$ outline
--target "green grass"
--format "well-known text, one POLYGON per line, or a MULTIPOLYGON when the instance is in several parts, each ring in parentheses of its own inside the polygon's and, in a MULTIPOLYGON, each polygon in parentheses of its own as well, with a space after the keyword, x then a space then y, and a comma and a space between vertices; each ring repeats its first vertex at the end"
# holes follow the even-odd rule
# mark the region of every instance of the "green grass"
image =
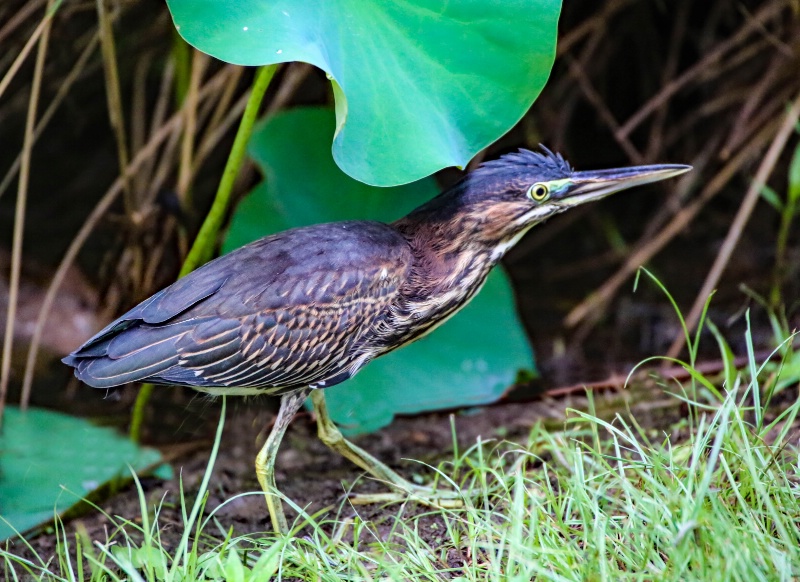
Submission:
MULTIPOLYGON (((184 534, 178 547, 164 547, 158 507, 148 508, 140 487, 141 513, 136 522, 110 517, 108 540, 90 540, 82 533, 70 538, 59 523, 58 556, 27 561, 6 551, 0 551, 0 573, 5 579, 82 580, 432 580, 796 580, 800 574, 800 488, 797 437, 799 402, 796 398, 797 378, 787 383, 780 373, 791 368, 752 360, 741 374, 729 366, 719 379, 704 377, 687 364, 693 375, 688 385, 669 384, 671 393, 687 402, 688 417, 667 432, 642 427, 626 412, 605 420, 595 415, 590 393, 588 411, 569 410, 562 430, 555 432, 536 424, 525 443, 477 443, 438 467, 440 481, 457 483, 464 493, 464 508, 421 512, 411 505, 398 505, 380 525, 329 512, 299 519, 300 536, 283 538, 270 533, 241 535, 224 530, 213 515, 202 517, 204 494, 219 443, 222 420, 201 494, 191 508, 182 500, 184 534)), ((781 353, 796 360, 789 342, 784 342, 781 353)), ((722 355, 731 353, 719 336, 722 355)))

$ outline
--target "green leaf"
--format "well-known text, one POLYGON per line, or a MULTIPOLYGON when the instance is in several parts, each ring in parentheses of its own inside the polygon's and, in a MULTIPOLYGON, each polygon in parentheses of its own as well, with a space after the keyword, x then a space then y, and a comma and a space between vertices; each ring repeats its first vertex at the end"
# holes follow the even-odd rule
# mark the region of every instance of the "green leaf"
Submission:
POLYGON ((263 580, 270 580, 277 571, 281 563, 281 557, 280 553, 284 546, 281 542, 275 542, 273 545, 265 549, 256 562, 251 571, 249 579, 255 582, 263 580))
POLYGON ((323 222, 354 219, 395 220, 439 193, 434 180, 428 179, 392 188, 378 188, 355 180, 338 170, 325 143, 334 132, 335 120, 330 108, 300 108, 281 113, 258 125, 251 136, 249 153, 262 170, 266 178, 238 206, 223 245, 223 252, 228 252, 263 236, 289 228, 323 222))
POLYGON ((61 515, 100 488, 130 477, 130 467, 137 471, 149 470, 162 463, 160 453, 155 449, 140 447, 111 428, 94 426, 86 420, 42 409, 30 409, 24 412, 15 407, 5 409, 0 442, 0 534, 0 541, 15 535, 14 529, 21 533, 53 520, 54 513, 61 515))
POLYGON ((522 117, 545 84, 554 60, 561 0, 415 0, 411 2, 365 2, 358 0, 241 0, 233 3, 216 0, 167 0, 178 32, 189 44, 224 61, 244 65, 260 65, 296 61, 308 62, 326 71, 334 83, 338 128, 332 151, 341 170, 365 183, 387 186, 412 182, 447 166, 464 167, 474 155, 504 134, 522 117))
POLYGON ((237 551, 233 549, 229 551, 224 567, 224 576, 226 581, 233 582, 245 582, 245 570, 237 551))
MULTIPOLYGON (((487 403, 496 400, 514 381, 519 369, 532 367, 531 350, 516 313, 510 283, 501 269, 491 274, 483 290, 467 307, 442 326, 418 342, 376 360, 348 381, 326 391, 332 417, 350 432, 368 432, 389 424, 393 415, 487 403)), ((374 219, 390 222, 439 193, 434 181, 429 179, 390 189, 375 188, 353 180, 337 168, 325 144, 336 128, 334 116, 330 109, 306 108, 281 113, 257 127, 251 140, 251 154, 265 174, 266 180, 252 191, 237 208, 223 248, 228 251, 265 235, 291 227, 342 219, 374 219)))
POLYGON ((770 204, 775 210, 779 212, 783 212, 785 206, 783 201, 776 191, 770 187, 765 185, 760 189, 760 194, 763 200, 770 204))
POLYGON ((798 144, 795 149, 790 165, 788 180, 788 199, 792 204, 800 202, 800 144, 798 144))

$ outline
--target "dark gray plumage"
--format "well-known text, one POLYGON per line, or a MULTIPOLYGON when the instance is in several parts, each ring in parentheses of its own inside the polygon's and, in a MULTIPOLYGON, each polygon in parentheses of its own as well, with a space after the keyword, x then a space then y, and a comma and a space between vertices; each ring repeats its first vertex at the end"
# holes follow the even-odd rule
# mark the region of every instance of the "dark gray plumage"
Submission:
POLYGON ((411 253, 407 241, 389 226, 374 222, 352 221, 294 229, 257 241, 208 263, 129 311, 63 360, 75 368, 76 377, 94 387, 110 387, 133 381, 194 386, 199 389, 224 388, 226 393, 275 393, 311 385, 323 385, 348 378, 376 346, 371 333, 396 295, 411 263, 411 253))

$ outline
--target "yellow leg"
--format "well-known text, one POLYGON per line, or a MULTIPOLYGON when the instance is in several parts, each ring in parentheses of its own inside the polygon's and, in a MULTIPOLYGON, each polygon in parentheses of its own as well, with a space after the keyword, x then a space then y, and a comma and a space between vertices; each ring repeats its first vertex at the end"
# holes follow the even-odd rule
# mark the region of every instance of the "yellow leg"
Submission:
POLYGON ((289 530, 274 475, 275 461, 279 446, 289 424, 298 410, 306 399, 309 391, 305 389, 282 396, 279 413, 274 425, 266 441, 255 460, 256 473, 260 484, 265 494, 268 509, 274 530, 283 534, 287 534, 289 530))
POLYGON ((358 503, 377 503, 406 500, 409 496, 420 502, 439 507, 458 507, 462 505, 459 494, 450 490, 436 490, 432 488, 419 486, 408 481, 383 463, 359 447, 344 438, 329 416, 324 394, 322 389, 313 389, 310 394, 317 418, 318 435, 322 442, 351 461, 377 479, 384 482, 403 495, 391 494, 374 494, 351 497, 351 501, 358 503))

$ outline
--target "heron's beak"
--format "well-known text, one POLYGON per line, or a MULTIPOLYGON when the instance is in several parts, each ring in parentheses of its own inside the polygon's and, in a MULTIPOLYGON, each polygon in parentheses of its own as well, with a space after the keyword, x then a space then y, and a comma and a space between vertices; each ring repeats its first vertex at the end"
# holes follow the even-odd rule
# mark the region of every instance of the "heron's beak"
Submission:
POLYGON ((691 170, 691 166, 679 164, 661 164, 657 165, 638 166, 623 168, 592 171, 584 171, 574 172, 570 178, 571 185, 558 200, 560 206, 574 207, 589 201, 597 200, 621 190, 670 178, 680 175, 691 170))

